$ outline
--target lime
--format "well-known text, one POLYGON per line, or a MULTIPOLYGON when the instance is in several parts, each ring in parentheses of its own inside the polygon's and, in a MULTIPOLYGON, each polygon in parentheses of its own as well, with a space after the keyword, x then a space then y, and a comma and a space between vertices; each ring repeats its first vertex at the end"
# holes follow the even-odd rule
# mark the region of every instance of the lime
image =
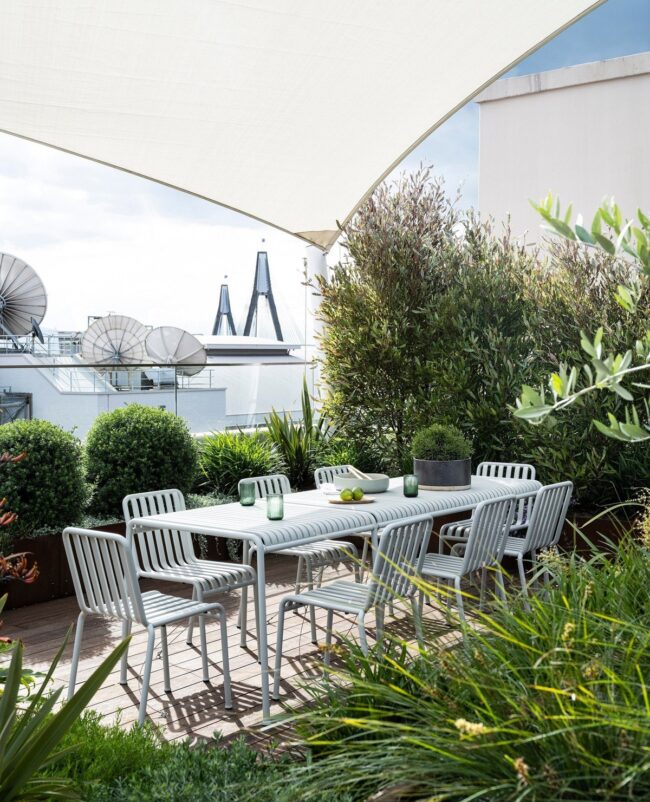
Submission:
POLYGON ((358 487, 356 487, 352 489, 352 494, 353 498, 355 501, 359 501, 363 499, 364 493, 362 489, 358 487))
POLYGON ((348 502, 353 500, 353 491, 347 488, 341 491, 340 495, 340 499, 343 501, 348 502))

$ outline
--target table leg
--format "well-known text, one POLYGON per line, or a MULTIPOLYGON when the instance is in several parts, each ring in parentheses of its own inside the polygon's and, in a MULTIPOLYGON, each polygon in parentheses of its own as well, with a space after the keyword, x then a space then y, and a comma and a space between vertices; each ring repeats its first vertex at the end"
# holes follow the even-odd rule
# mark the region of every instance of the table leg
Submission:
MULTIPOLYGON (((245 649, 247 641, 247 616, 248 594, 248 587, 246 586, 241 589, 241 596, 239 616, 239 621, 238 625, 240 629, 240 647, 245 649)), ((248 540, 243 540, 243 555, 242 560, 244 564, 250 565, 250 544, 248 540)))
POLYGON ((269 672, 267 634, 267 620, 265 586, 265 556, 263 548, 257 548, 257 555, 258 608, 259 632, 259 659, 261 674, 262 703, 263 723, 269 723, 270 717, 269 672))

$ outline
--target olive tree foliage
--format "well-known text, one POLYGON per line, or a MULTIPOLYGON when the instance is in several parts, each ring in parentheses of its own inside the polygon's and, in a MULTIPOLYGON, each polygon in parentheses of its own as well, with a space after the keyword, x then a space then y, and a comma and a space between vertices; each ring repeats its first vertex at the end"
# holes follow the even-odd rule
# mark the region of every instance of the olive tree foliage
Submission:
POLYGON ((338 265, 329 281, 318 279, 318 289, 323 298, 319 313, 327 328, 322 344, 324 354, 323 376, 331 391, 324 408, 345 432, 362 442, 384 441, 389 461, 399 464, 408 450, 413 432, 430 422, 432 394, 436 371, 430 355, 434 327, 436 298, 443 288, 445 270, 461 258, 456 243, 459 215, 440 182, 430 180, 429 170, 422 169, 416 173, 403 177, 394 185, 382 184, 360 210, 345 230, 344 244, 350 257, 338 265))
MULTIPOLYGON (((647 377, 650 370, 650 328, 644 328, 633 341, 616 342, 616 337, 608 336, 604 326, 600 325, 593 336, 580 331, 580 346, 590 360, 581 367, 564 363, 547 380, 550 396, 543 384, 538 389, 525 385, 517 402, 515 415, 532 423, 552 420, 555 413, 602 390, 614 395, 627 403, 623 417, 607 412, 607 422, 594 418, 594 425, 605 436, 627 442, 638 442, 650 439, 650 385, 647 377)), ((605 200, 597 210, 589 230, 583 226, 580 218, 571 225, 572 209, 571 204, 562 216, 560 204, 550 193, 540 204, 532 204, 547 223, 546 228, 564 239, 627 261, 632 268, 627 282, 618 285, 613 296, 625 315, 634 316, 646 304, 650 277, 650 219, 639 208, 636 220, 624 221, 620 208, 613 200, 605 200)))

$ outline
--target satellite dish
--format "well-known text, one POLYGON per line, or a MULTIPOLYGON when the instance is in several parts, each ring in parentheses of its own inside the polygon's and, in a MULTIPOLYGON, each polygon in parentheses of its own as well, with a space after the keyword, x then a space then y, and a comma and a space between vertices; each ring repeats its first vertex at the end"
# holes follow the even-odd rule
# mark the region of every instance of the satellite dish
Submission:
POLYGON ((141 364, 145 358, 144 342, 147 332, 146 327, 138 321, 128 316, 116 315, 109 315, 96 319, 88 328, 81 339, 81 354, 83 359, 92 364, 118 365, 141 364))
POLYGON ((38 324, 43 320, 47 307, 47 296, 43 283, 34 269, 22 260, 7 253, 0 253, 0 329, 6 334, 14 337, 31 334, 33 330, 32 320, 38 324))
POLYGON ((146 339, 146 351, 150 358, 158 364, 177 366, 178 372, 190 377, 200 372, 207 361, 207 354, 204 348, 197 338, 185 330, 171 326, 162 326, 151 330, 146 339))

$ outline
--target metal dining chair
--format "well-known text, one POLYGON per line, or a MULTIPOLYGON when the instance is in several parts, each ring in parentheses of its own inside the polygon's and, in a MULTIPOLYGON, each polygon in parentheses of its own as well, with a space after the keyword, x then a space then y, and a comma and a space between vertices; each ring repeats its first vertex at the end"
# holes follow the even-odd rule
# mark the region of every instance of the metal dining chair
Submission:
POLYGON ((504 555, 516 558, 520 582, 524 596, 528 597, 528 586, 523 558, 529 556, 535 565, 539 550, 551 547, 558 543, 571 499, 573 490, 573 482, 567 481, 544 486, 534 493, 528 495, 528 500, 532 507, 524 537, 507 537, 504 548, 504 555))
MULTIPOLYGON (((156 590, 141 593, 135 563, 130 545, 125 537, 115 534, 68 527, 63 533, 64 545, 80 610, 76 628, 68 689, 68 699, 74 694, 85 621, 88 616, 95 615, 122 621, 122 637, 130 635, 133 622, 147 628, 148 635, 138 719, 140 725, 144 724, 154 650, 156 629, 160 629, 165 693, 171 692, 167 636, 167 626, 198 616, 200 623, 203 682, 209 682, 208 661, 204 622, 206 616, 220 618, 224 702, 227 709, 232 707, 225 608, 216 602, 206 603, 163 594, 156 590)), ((127 665, 128 655, 125 651, 121 662, 120 683, 127 684, 127 665)))
MULTIPOLYGON (((503 479, 527 479, 534 480, 536 476, 536 471, 533 465, 525 463, 492 462, 482 462, 477 466, 476 475, 490 478, 503 479)), ((446 546, 452 549, 452 553, 456 553, 453 547, 458 544, 462 546, 467 540, 472 517, 466 519, 446 524, 441 529, 439 535, 439 553, 443 554, 446 546)), ((528 505, 529 501, 527 497, 522 496, 514 507, 513 516, 510 532, 512 537, 526 528, 529 515, 528 505)))
MULTIPOLYGON (((323 569, 342 563, 351 565, 356 577, 360 578, 360 564, 356 547, 352 542, 334 539, 330 539, 306 545, 288 547, 273 553, 294 557, 298 560, 294 592, 298 593, 303 583, 303 572, 306 586, 310 589, 321 584, 323 569), (318 571, 318 575, 314 583, 314 571, 318 571)), ((248 478, 240 480, 238 487, 250 484, 254 485, 257 499, 263 499, 272 494, 288 495, 292 493, 289 479, 283 474, 274 474, 272 475, 248 478)), ((316 629, 314 612, 310 611, 310 618, 312 642, 316 643, 316 629)))
POLYGON ((501 562, 513 517, 513 512, 517 499, 515 495, 508 495, 498 499, 481 502, 477 507, 469 525, 469 531, 462 557, 451 554, 439 554, 429 553, 423 559, 422 574, 425 579, 447 580, 454 588, 460 620, 464 622, 465 618, 464 613, 463 596, 460 585, 462 578, 477 571, 481 571, 481 591, 480 602, 482 607, 484 602, 487 580, 487 572, 492 569, 495 573, 495 582, 497 592, 501 598, 505 599, 501 562))
POLYGON ((433 515, 428 514, 410 518, 387 525, 382 532, 374 558, 372 571, 369 581, 364 583, 341 580, 336 580, 317 588, 286 596, 280 601, 279 610, 273 696, 276 700, 279 694, 285 615, 287 610, 299 608, 300 606, 319 607, 327 610, 326 648, 324 654, 324 663, 329 666, 334 612, 356 615, 361 648, 366 655, 368 650, 365 616, 374 606, 376 613, 376 631, 377 643, 382 641, 384 630, 384 607, 394 600, 405 600, 411 602, 418 641, 422 640, 421 612, 416 600, 416 586, 413 581, 420 574, 433 523, 433 515))
MULTIPOLYGON (((256 616, 257 612, 257 592, 256 573, 250 565, 201 559, 196 555, 192 534, 186 531, 168 530, 139 531, 134 535, 127 529, 127 538, 133 550, 138 576, 143 578, 187 584, 192 587, 193 599, 202 602, 208 597, 249 586, 253 588, 256 616)), ((123 501, 123 512, 126 523, 135 518, 186 510, 184 495, 177 488, 127 495, 123 501)), ((186 642, 192 646, 194 620, 188 625, 186 642)))
POLYGON ((320 489, 323 484, 333 484, 336 476, 349 472, 350 466, 348 465, 338 465, 334 466, 324 466, 315 470, 314 476, 316 489, 320 489))

